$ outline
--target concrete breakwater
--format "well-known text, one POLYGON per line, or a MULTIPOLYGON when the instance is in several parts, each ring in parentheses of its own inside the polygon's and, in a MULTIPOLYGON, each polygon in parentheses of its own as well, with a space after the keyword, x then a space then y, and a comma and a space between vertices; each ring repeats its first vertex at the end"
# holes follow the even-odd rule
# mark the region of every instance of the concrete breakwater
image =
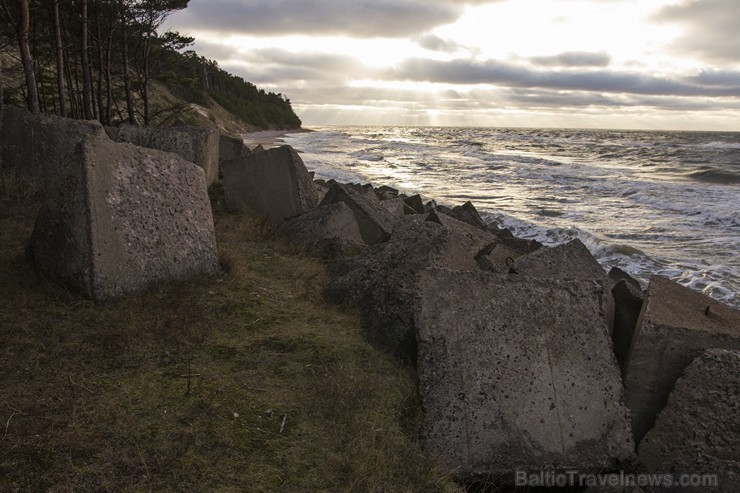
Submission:
MULTIPOLYGON (((226 207, 251 209, 273 218, 287 237, 330 261, 332 278, 324 293, 329 300, 357 305, 365 318, 366 337, 378 347, 416 367, 423 420, 419 438, 427 451, 445 462, 461 480, 493 478, 512 483, 518 471, 614 471, 719 474, 715 491, 737 490, 737 400, 740 315, 736 310, 656 276, 644 293, 621 271, 604 272, 578 240, 550 249, 481 221, 472 203, 447 208, 389 188, 313 181, 298 156, 290 147, 253 151, 225 135, 206 162, 219 162, 226 207)), ((204 171, 191 159, 115 141, 95 127, 91 135, 72 131, 79 122, 21 115, 14 125, 25 126, 29 142, 6 140, 3 128, 3 157, 7 167, 23 168, 24 160, 12 158, 21 151, 31 152, 48 191, 31 244, 38 267, 100 300, 120 297, 157 283, 216 270, 204 171), (199 268, 177 270, 190 258, 202 261, 199 268)), ((162 137, 179 129, 150 129, 162 137)))

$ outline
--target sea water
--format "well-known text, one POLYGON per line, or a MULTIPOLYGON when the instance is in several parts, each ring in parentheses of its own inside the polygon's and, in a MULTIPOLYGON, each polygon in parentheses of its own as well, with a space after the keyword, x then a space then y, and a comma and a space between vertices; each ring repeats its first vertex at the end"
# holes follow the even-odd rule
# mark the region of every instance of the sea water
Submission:
POLYGON ((679 132, 502 128, 396 127, 321 127, 312 132, 291 134, 284 139, 300 152, 307 167, 323 178, 391 186, 449 206, 471 200, 486 220, 510 229, 514 234, 553 246, 579 237, 606 269, 616 266, 637 277, 645 286, 651 273, 661 275, 740 308, 740 146, 739 132, 679 132))

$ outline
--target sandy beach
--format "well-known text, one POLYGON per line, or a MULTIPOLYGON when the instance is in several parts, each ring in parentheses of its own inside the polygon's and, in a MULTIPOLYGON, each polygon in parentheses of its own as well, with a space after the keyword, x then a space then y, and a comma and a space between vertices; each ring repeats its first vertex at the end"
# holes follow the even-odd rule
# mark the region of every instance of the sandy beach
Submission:
POLYGON ((253 132, 242 134, 242 137, 246 145, 251 148, 261 145, 266 148, 275 147, 285 144, 283 138, 286 134, 305 132, 309 132, 312 130, 302 129, 294 129, 292 130, 268 130, 253 132))

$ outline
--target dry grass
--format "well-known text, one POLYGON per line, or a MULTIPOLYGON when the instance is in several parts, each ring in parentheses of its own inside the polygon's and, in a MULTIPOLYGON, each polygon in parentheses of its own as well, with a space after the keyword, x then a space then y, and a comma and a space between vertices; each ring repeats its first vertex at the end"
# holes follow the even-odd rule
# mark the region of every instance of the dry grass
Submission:
POLYGON ((323 265, 278 241, 265 224, 248 216, 218 213, 215 221, 224 275, 168 286, 112 304, 97 305, 37 275, 24 255, 37 207, 36 196, 19 180, 7 180, 0 198, 0 491, 446 491, 457 491, 457 486, 420 451, 414 440, 419 413, 413 373, 375 350, 364 341, 357 315, 323 303, 320 293, 326 274, 323 265))

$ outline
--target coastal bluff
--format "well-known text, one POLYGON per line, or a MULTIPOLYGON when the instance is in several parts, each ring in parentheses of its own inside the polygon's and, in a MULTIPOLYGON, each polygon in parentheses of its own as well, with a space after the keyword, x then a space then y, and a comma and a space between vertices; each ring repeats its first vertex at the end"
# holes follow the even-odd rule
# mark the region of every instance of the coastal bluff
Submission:
MULTIPOLYGON (((664 473, 718 472, 718 483, 701 491, 736 491, 740 469, 737 428, 725 426, 740 410, 736 388, 740 337, 740 312, 661 277, 653 277, 645 292, 633 280, 631 297, 624 294, 626 279, 607 274, 578 239, 556 247, 543 246, 483 220, 472 204, 440 205, 386 186, 313 180, 297 152, 288 146, 263 149, 240 148, 237 141, 208 137, 208 170, 188 156, 111 140, 100 125, 32 115, 7 116, 3 118, 2 156, 5 169, 30 174, 43 185, 44 198, 29 245, 37 269, 101 302, 118 299, 169 282, 212 275, 220 270, 207 187, 210 175, 226 192, 227 201, 265 216, 285 239, 326 260, 331 275, 323 293, 328 301, 356 306, 363 318, 366 338, 379 349, 416 369, 421 418, 418 440, 427 453, 447 466, 460 482, 491 481, 500 485, 514 485, 517 471, 664 473), (702 409, 701 437, 697 439, 690 426, 677 427, 671 423, 692 423, 697 405, 702 409), (710 464, 721 456, 721 468, 692 469, 692 465, 710 464), (219 149, 229 149, 229 159, 220 159, 219 149), (27 145, 15 140, 29 135, 27 145), (722 405, 703 405, 715 399, 722 405)), ((645 487, 645 491, 680 491, 676 488, 645 487)), ((180 130, 180 135, 203 135, 180 130)))

